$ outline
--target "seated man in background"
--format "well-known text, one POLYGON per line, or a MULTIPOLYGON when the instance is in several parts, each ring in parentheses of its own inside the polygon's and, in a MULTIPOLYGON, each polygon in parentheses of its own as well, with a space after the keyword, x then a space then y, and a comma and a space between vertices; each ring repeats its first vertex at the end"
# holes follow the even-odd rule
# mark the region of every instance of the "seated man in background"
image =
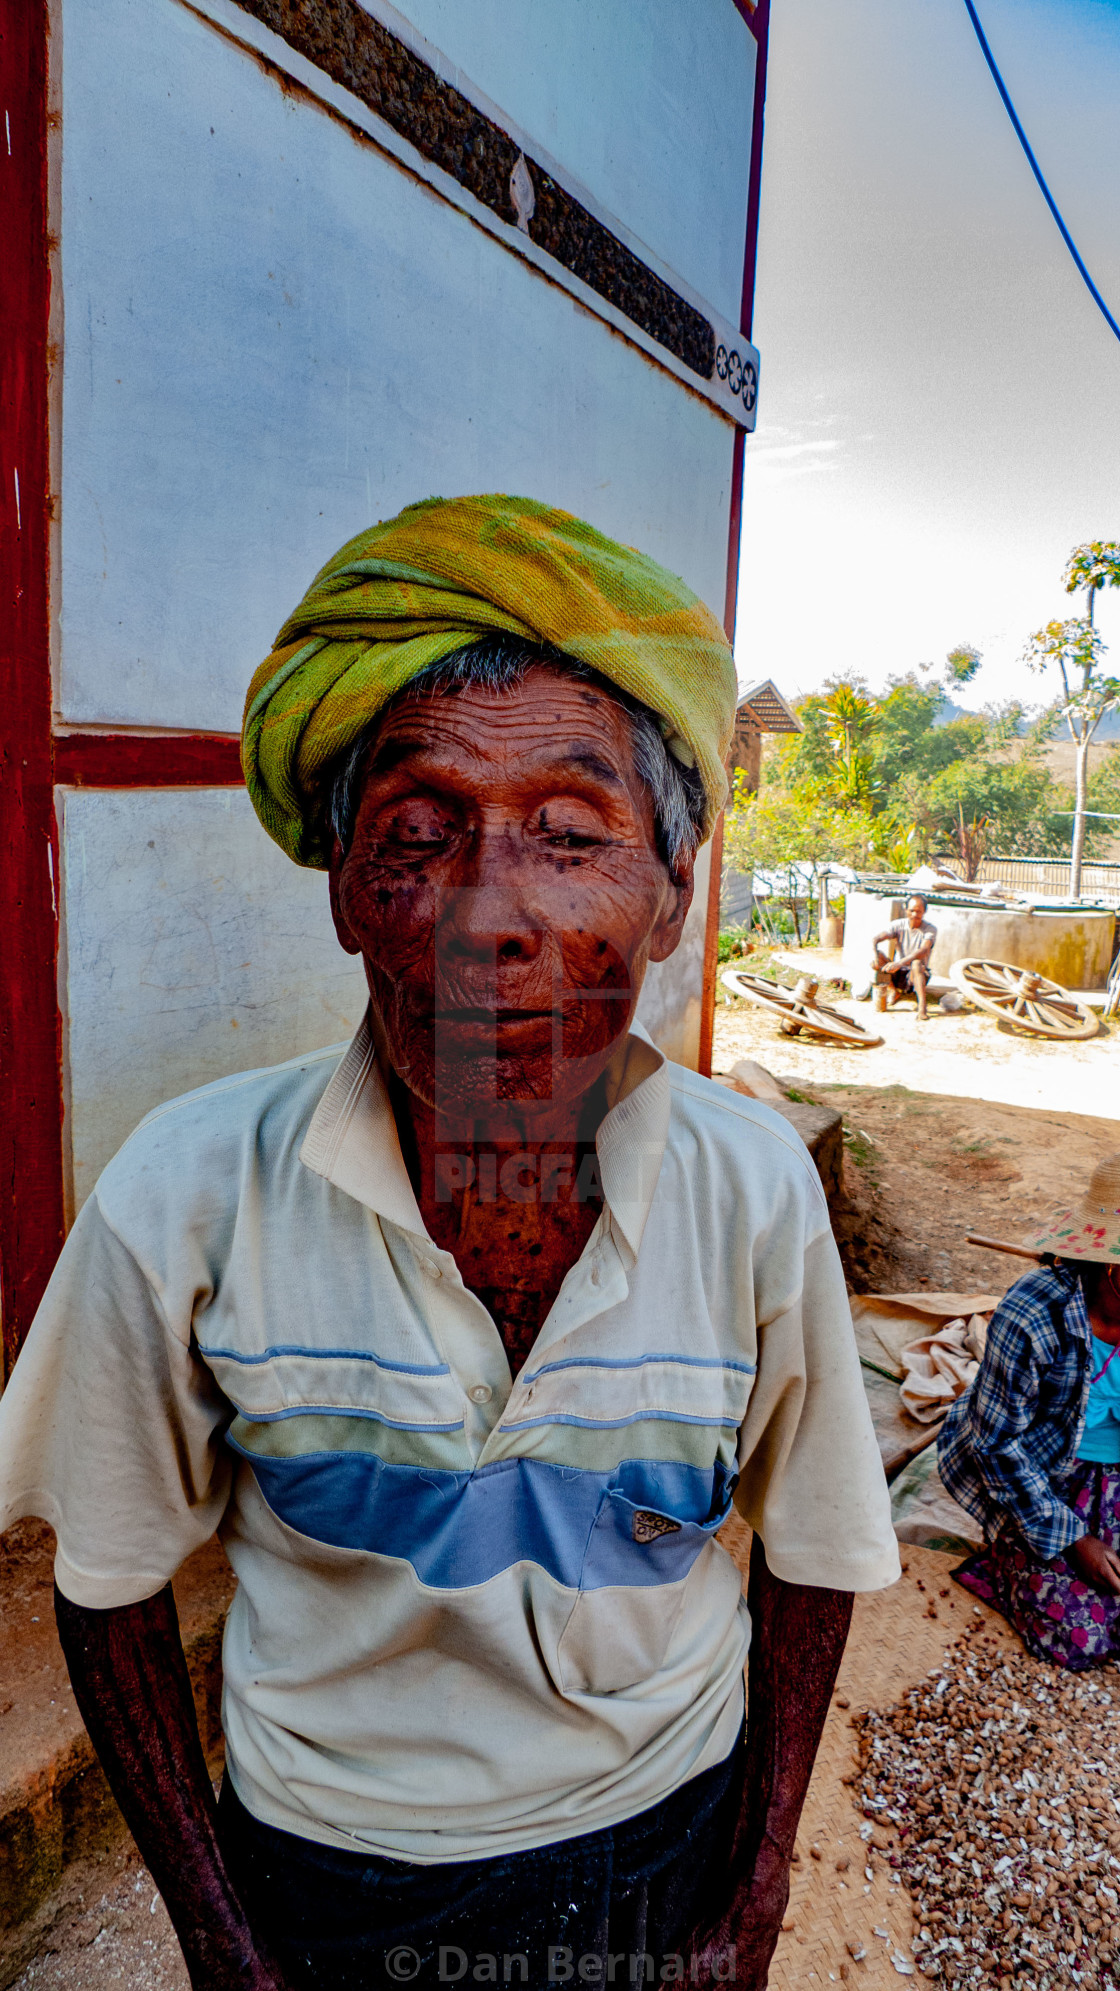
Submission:
POLYGON ((673 954, 691 901, 695 852, 722 808, 736 674, 718 625, 678 579, 563 513, 501 497, 425 502, 350 542, 320 574, 250 687, 244 731, 245 779, 263 825, 297 862, 326 868, 339 943, 363 961, 371 1005, 352 1045, 213 1084, 151 1114, 110 1165, 78 1219, 0 1407, 0 1525, 35 1512, 57 1530, 56 1614, 78 1701, 116 1796, 171 1913, 196 1991, 358 1991, 382 1982, 728 1981, 762 1987, 784 1911, 795 1832, 857 1591, 893 1581, 898 1557, 823 1193, 807 1152, 777 1115, 667 1062, 632 1022, 647 964, 673 954), (227 1777, 216 1807, 199 1745, 169 1579, 217 1528, 238 1578, 223 1650, 227 1777), (755 1531, 748 1596, 717 1534, 734 1501, 755 1531))
POLYGON ((886 983, 888 1006, 894 1006, 905 993, 913 994, 917 1000, 919 1021, 927 1020, 927 989, 930 959, 936 938, 936 928, 926 919, 927 901, 919 894, 914 894, 909 901, 905 916, 892 922, 874 937, 872 965, 877 983, 886 983))

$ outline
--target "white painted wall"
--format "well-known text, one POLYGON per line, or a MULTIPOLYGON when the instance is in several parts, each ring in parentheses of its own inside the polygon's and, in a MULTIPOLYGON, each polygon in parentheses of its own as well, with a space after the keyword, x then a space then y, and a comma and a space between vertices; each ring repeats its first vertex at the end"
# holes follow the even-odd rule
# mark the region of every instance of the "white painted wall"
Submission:
MULTIPOLYGON (((507 489, 558 503, 666 562, 722 614, 733 429, 716 411, 326 111, 291 92, 177 0, 63 0, 63 362, 59 705, 69 723, 236 731, 247 680, 318 566, 362 525, 430 493, 507 489)), ((75 1208, 107 1159, 152 1104, 232 1071, 277 1061, 350 1034, 365 1000, 362 979, 332 938, 322 875, 293 868, 257 827, 245 795, 224 789, 138 793, 73 791, 60 795, 68 1118, 75 1208)), ((675 52, 622 0, 573 0, 572 11, 530 0, 521 57, 541 45, 507 108, 667 259, 734 316, 742 257, 741 188, 720 151, 707 188, 696 140, 742 54, 732 0, 656 1, 651 14, 675 52), (647 82, 629 105, 631 151, 608 101, 611 64, 621 59, 609 21, 632 32, 647 82), (674 70, 703 48, 712 73, 674 95, 674 70), (735 239, 734 301, 715 294, 735 239), (680 162, 690 119, 697 157, 680 162)), ((702 880, 679 955, 652 971, 639 1013, 670 1054, 696 1060, 706 887, 702 880)), ((462 0, 474 17, 481 87, 501 103, 500 10, 462 0)), ((424 32, 464 27, 455 12, 415 0, 424 32)))
POLYGON ((398 0, 399 11, 495 103, 723 316, 738 324, 742 285, 756 50, 754 38, 731 0, 516 0, 398 0))
POLYGON ((557 503, 665 562, 722 614, 733 429, 711 408, 329 114, 282 92, 258 64, 172 0, 67 0, 64 28, 63 268, 66 306, 63 431, 61 709, 71 722, 236 730, 248 678, 319 565, 361 526, 431 493, 507 489, 557 503))
POLYGON ((650 965, 637 1008, 637 1018, 668 1057, 695 1070, 698 1062, 702 1015, 701 998, 711 851, 710 843, 704 846, 697 857, 695 891, 677 952, 665 962, 650 965))
POLYGON ((365 1008, 366 994, 362 968, 339 948, 331 923, 325 874, 293 866, 260 828, 244 791, 221 789, 125 791, 60 790, 60 834, 66 945, 61 986, 69 1059, 69 1131, 75 1211, 82 1204, 102 1167, 147 1111, 159 1102, 233 1072, 270 1064, 351 1036, 365 1008))

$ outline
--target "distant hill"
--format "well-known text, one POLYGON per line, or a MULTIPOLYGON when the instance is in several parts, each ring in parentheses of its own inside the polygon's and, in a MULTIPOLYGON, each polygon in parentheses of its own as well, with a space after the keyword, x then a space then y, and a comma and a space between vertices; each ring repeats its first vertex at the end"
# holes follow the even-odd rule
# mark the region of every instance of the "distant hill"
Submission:
POLYGON ((939 708, 934 724, 939 727, 960 718, 980 716, 975 712, 957 704, 947 696, 944 702, 939 708))
MULTIPOLYGON (((1094 742, 1108 742, 1120 739, 1120 710, 1115 710, 1106 714, 1100 723, 1094 736, 1094 742)), ((947 697, 939 710, 934 725, 941 726, 959 718, 981 716, 974 710, 959 705, 947 697)), ((1026 723, 1019 730, 1026 730, 1026 723)))

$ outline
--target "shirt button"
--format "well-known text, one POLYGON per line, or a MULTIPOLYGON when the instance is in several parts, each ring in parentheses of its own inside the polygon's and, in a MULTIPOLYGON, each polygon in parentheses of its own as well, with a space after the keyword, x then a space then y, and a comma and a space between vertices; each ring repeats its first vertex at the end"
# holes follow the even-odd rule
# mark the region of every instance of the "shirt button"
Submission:
POLYGON ((432 1259, 426 1259, 424 1262, 426 1270, 431 1278, 438 1280, 441 1279, 443 1275, 441 1266, 432 1259))
POLYGON ((485 1384, 478 1384, 470 1388, 468 1394, 471 1401, 477 1404, 486 1404, 492 1399, 493 1391, 491 1387, 485 1384))

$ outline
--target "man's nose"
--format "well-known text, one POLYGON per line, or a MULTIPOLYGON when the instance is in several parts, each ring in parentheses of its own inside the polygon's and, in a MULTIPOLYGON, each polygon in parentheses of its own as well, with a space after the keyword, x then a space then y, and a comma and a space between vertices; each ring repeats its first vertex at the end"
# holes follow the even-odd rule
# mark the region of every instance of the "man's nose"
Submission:
POLYGON ((534 961, 540 954, 545 937, 521 894, 511 886, 496 883, 446 888, 442 896, 438 934, 438 950, 446 964, 472 962, 492 967, 534 961))
POLYGON ((440 949, 446 961, 458 959, 510 965, 535 960, 542 950, 545 923, 532 903, 529 869, 517 830, 500 812, 492 821, 483 816, 472 839, 469 860, 462 883, 446 888, 440 919, 440 949))

